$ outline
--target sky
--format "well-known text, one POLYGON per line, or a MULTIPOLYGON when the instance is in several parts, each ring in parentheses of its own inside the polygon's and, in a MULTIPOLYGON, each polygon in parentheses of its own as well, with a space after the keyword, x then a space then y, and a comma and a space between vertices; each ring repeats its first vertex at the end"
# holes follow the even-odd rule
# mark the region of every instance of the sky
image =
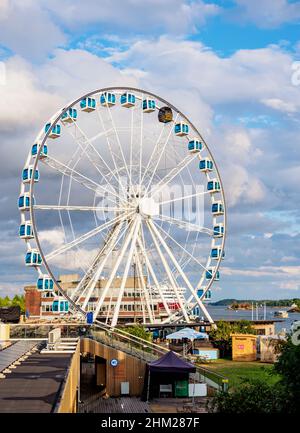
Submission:
POLYGON ((300 130, 300 1, 274 0, 226 0, 222 1, 152 0, 0 0, 0 151, 1 163, 0 204, 0 296, 20 293, 24 284, 32 282, 35 277, 24 265, 24 244, 18 238, 19 215, 16 204, 20 186, 20 173, 33 140, 46 120, 67 102, 93 89, 107 86, 134 85, 158 94, 182 110, 199 129, 211 148, 223 178, 228 207, 228 235, 225 260, 222 265, 221 276, 214 298, 271 299, 300 297, 300 130))

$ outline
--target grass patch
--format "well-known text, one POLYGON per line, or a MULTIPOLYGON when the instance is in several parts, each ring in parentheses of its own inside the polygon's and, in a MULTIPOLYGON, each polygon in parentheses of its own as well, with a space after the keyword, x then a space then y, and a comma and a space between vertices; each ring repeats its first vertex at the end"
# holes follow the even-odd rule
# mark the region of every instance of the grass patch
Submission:
POLYGON ((244 379, 259 379, 271 385, 275 384, 281 377, 277 374, 273 373, 273 365, 265 363, 257 362, 242 362, 229 360, 219 359, 220 360, 213 361, 209 364, 202 365, 208 370, 221 374, 229 379, 229 387, 234 388, 238 387, 244 379))

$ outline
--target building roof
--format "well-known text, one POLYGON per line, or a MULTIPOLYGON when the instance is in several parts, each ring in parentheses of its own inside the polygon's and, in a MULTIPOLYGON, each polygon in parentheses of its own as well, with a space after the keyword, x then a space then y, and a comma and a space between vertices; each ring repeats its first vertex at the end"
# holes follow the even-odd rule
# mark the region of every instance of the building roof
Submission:
POLYGON ((0 379, 0 413, 22 413, 29 412, 34 413, 39 412, 48 413, 53 412, 61 394, 63 384, 72 358, 72 354, 46 354, 36 353, 31 355, 3 379, 0 379))

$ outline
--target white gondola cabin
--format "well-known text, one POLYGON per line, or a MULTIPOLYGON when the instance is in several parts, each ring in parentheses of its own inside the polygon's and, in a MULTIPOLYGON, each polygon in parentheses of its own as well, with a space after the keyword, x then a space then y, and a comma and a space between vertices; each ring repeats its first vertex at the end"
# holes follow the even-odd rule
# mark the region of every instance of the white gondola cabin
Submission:
POLYGON ((54 287, 54 283, 52 278, 48 275, 44 275, 38 278, 36 286, 39 291, 53 291, 54 287))
POLYGON ((201 141, 196 138, 195 138, 191 140, 190 140, 188 144, 188 148, 189 152, 194 153, 198 153, 203 149, 203 145, 201 141))
POLYGON ((63 113, 61 117, 61 121, 64 123, 72 123, 76 121, 77 119, 77 110, 73 108, 69 108, 68 110, 63 113))
POLYGON ((211 258, 215 260, 217 260, 221 257, 223 259, 225 255, 225 251, 223 251, 221 247, 214 247, 213 249, 212 247, 211 254, 211 258))
POLYGON ((174 131, 176 136, 184 136, 188 135, 189 131, 189 125, 184 122, 180 122, 175 124, 174 131))
MULTIPOLYGON (((215 270, 215 268, 208 268, 206 272, 206 280, 211 280, 213 277, 215 270)), ((215 282, 216 281, 219 281, 220 277, 220 275, 219 271, 217 271, 214 277, 215 282)))
POLYGON ((52 310, 53 312, 62 313, 67 313, 69 310, 69 303, 62 297, 58 297, 53 301, 52 306, 52 310))
POLYGON ((56 125, 51 128, 51 124, 52 123, 47 123, 45 127, 45 133, 47 133, 48 132, 50 128, 52 129, 51 130, 48 136, 48 137, 54 139, 60 137, 61 133, 61 126, 58 124, 56 124, 56 125))
POLYGON ((96 101, 94 98, 88 97, 83 99, 82 99, 80 103, 81 110, 85 112, 91 112, 95 110, 96 108, 96 101))
POLYGON ((134 94, 128 92, 121 95, 120 100, 121 106, 128 108, 129 108, 135 105, 136 98, 134 94))
POLYGON ((110 92, 105 92, 101 95, 100 100, 100 102, 102 106, 108 106, 110 107, 115 105, 116 103, 116 97, 114 93, 110 92))
POLYGON ((224 227, 223 223, 218 223, 220 224, 215 225, 213 229, 213 236, 216 238, 222 238, 224 235, 224 227))
MULTIPOLYGON (((22 177, 23 183, 30 183, 31 180, 33 176, 33 165, 29 165, 29 166, 24 168, 22 172, 22 177)), ((34 182, 38 182, 39 178, 39 173, 38 169, 35 169, 34 176, 34 182)))
POLYGON ((147 99, 144 99, 142 104, 143 112, 147 113, 155 111, 156 107, 156 101, 150 98, 145 98, 147 99))
POLYGON ((19 230, 19 237, 22 239, 32 239, 33 237, 33 231, 31 221, 26 221, 20 225, 19 230))
POLYGON ((18 206, 20 210, 26 210, 26 211, 30 209, 30 193, 25 193, 21 195, 20 194, 18 201, 18 206))
MULTIPOLYGON (((33 144, 31 152, 32 157, 36 157, 38 153, 40 146, 40 145, 36 143, 34 144, 33 144)), ((48 153, 48 148, 46 144, 45 143, 39 157, 41 159, 47 157, 48 153)))
POLYGON ((213 179, 209 181, 208 180, 207 186, 207 190, 211 193, 221 192, 220 191, 220 183, 218 179, 213 179))
POLYGON ((213 170, 213 163, 209 158, 205 158, 201 160, 200 159, 199 166, 200 171, 205 172, 209 172, 213 170))
POLYGON ((217 201, 212 204, 212 213, 214 216, 223 215, 224 213, 224 206, 222 202, 221 201, 217 201))
POLYGON ((25 258, 25 262, 26 266, 40 266, 42 263, 42 259, 40 254, 38 250, 36 249, 30 249, 26 254, 25 258))

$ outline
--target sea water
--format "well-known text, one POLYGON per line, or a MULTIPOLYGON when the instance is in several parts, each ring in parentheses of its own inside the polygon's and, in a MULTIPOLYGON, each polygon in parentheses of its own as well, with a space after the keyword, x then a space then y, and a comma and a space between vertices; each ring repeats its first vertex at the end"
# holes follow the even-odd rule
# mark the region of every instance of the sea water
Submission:
MULTIPOLYGON (((280 310, 285 311, 289 309, 288 307, 284 308, 276 307, 266 307, 266 316, 264 319, 264 310, 262 306, 258 310, 258 317, 257 319, 255 307, 253 313, 253 320, 275 320, 275 327, 276 333, 283 329, 289 331, 293 322, 300 319, 300 313, 289 313, 289 317, 284 319, 280 318, 274 317, 274 312, 280 310)), ((224 306, 214 306, 207 304, 207 309, 214 320, 252 320, 252 310, 231 310, 224 306)))

